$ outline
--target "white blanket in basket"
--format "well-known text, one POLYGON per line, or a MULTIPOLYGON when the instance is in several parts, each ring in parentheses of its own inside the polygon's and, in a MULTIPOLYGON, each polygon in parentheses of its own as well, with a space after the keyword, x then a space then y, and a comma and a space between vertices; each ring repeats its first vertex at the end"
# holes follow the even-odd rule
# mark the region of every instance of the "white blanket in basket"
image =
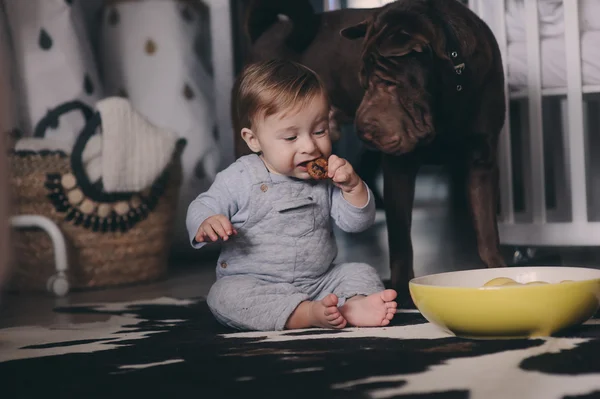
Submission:
MULTIPOLYGON (((134 109, 128 100, 118 97, 112 97, 101 101, 96 104, 102 123, 99 131, 88 142, 82 154, 82 159, 89 179, 94 183, 101 178, 105 192, 135 192, 148 188, 167 166, 173 155, 178 138, 174 132, 154 126, 142 115, 134 109)), ((48 137, 43 139, 35 138, 25 138, 16 142, 15 150, 60 150, 70 155, 73 145, 70 141, 59 138, 48 137)))

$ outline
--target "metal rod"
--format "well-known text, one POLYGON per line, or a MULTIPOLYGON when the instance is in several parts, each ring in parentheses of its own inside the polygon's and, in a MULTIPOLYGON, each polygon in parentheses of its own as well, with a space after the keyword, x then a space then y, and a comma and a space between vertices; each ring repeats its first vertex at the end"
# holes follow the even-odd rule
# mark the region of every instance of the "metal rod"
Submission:
POLYGON ((506 111, 505 122, 499 141, 499 157, 500 179, 500 194, 501 214, 502 222, 509 223, 514 223, 513 180, 511 141, 510 118, 510 103, 508 83, 508 68, 507 64, 508 56, 508 38, 506 28, 506 0, 502 0, 502 12, 497 12, 498 18, 497 40, 501 51, 504 74, 505 78, 504 83, 506 111))
POLYGON ((564 0, 565 49, 567 80, 567 86, 568 130, 562 132, 565 146, 566 171, 570 182, 569 186, 571 195, 572 217, 574 223, 586 223, 588 219, 587 211, 586 164, 585 141, 583 118, 583 107, 581 69, 581 58, 578 4, 577 0, 564 0))
POLYGON ((526 29, 528 72, 529 133, 530 137, 530 155, 529 160, 531 180, 529 205, 531 209, 534 223, 546 223, 545 184, 543 142, 544 138, 542 118, 540 45, 537 0, 524 0, 527 25, 526 29))
POLYGON ((222 154, 221 164, 222 168, 226 167, 235 161, 235 156, 233 134, 239 134, 239 132, 233 132, 230 111, 230 92, 233 85, 234 77, 234 67, 231 14, 230 5, 230 1, 217 0, 209 1, 211 34, 213 53, 214 87, 216 104, 215 104, 217 120, 221 137, 231 139, 224 139, 219 141, 221 146, 222 154))

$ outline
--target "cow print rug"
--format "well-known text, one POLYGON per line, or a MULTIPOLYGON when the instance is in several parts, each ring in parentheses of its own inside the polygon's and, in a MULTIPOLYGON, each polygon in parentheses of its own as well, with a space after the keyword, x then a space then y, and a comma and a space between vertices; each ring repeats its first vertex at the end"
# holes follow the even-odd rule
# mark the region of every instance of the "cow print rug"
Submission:
POLYGON ((594 318, 584 325, 555 337, 542 339, 477 341, 452 337, 428 323, 415 311, 408 310, 398 314, 392 326, 335 331, 318 329, 266 333, 260 332, 240 333, 223 328, 214 321, 203 299, 158 298, 140 302, 94 304, 54 309, 60 313, 74 317, 90 314, 103 317, 103 321, 47 327, 31 326, 0 329, 0 390, 2 398, 126 398, 396 398, 471 398, 475 399, 516 398, 600 398, 600 319, 594 318))

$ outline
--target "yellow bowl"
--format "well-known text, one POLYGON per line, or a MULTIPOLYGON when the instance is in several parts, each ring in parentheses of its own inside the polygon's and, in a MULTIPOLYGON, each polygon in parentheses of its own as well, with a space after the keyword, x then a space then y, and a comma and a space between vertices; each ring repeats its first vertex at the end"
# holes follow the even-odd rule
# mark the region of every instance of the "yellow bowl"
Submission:
POLYGON ((549 336, 561 330, 583 323, 595 314, 600 306, 600 270, 587 268, 569 267, 510 267, 502 268, 470 270, 429 275, 412 279, 409 284, 411 296, 417 308, 426 319, 449 333, 460 337, 481 339, 518 338, 541 336, 549 336), (550 283, 541 285, 521 285, 490 287, 481 287, 487 282, 498 277, 508 277, 522 284, 537 281, 550 283), (565 280, 574 280, 570 282, 560 282, 565 280))

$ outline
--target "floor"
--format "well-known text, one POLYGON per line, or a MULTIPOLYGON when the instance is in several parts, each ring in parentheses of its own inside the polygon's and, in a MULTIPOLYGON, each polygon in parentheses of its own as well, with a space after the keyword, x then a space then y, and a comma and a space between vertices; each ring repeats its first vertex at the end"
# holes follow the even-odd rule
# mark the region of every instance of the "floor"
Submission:
MULTIPOLYGON (((84 303, 140 300, 166 296, 177 298, 205 296, 214 280, 214 269, 218 250, 198 251, 198 259, 173 261, 168 278, 158 282, 120 288, 70 293, 66 298, 55 298, 47 293, 4 293, 0 299, 0 328, 30 324, 53 325, 95 321, 89 316, 58 314, 51 312, 53 307, 84 303)), ((434 171, 421 175, 418 180, 412 233, 415 258, 415 272, 417 276, 440 272, 481 267, 475 247, 471 230, 462 223, 457 223, 448 206, 449 186, 445 175, 434 171)), ((383 211, 378 211, 376 222, 372 228, 360 234, 347 234, 336 230, 339 247, 339 261, 356 261, 369 263, 377 269, 383 279, 389 278, 387 233, 383 211)), ((539 258, 540 263, 575 264, 600 267, 600 255, 597 251, 577 249, 569 251, 553 251, 547 259, 539 258)), ((503 248, 507 261, 511 261, 514 248, 503 248)), ((92 316, 99 319, 104 316, 92 316)))

